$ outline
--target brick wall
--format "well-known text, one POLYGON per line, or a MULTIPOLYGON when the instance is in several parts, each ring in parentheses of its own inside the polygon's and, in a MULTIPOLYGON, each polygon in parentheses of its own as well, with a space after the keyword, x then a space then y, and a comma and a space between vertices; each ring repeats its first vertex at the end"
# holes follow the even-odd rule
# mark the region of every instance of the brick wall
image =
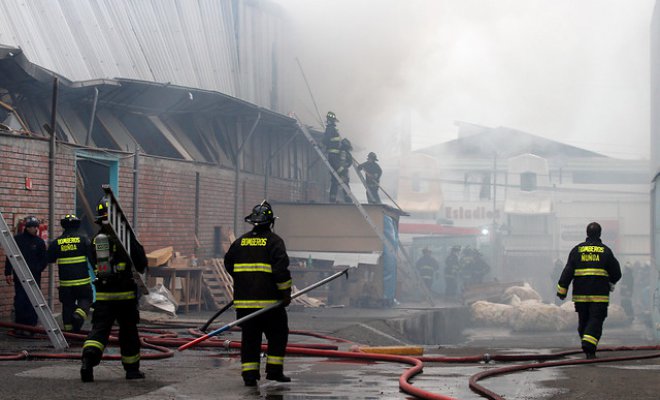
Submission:
MULTIPOLYGON (((175 250, 189 256, 195 251, 195 201, 196 177, 199 173, 199 218, 198 257, 203 258, 213 256, 214 226, 233 229, 234 219, 234 171, 211 165, 157 158, 142 155, 139 160, 137 232, 147 252, 167 246, 173 246, 175 250)), ((48 157, 49 145, 48 140, 0 134, 0 209, 9 225, 25 216, 32 214, 45 221, 48 217, 48 157), (32 190, 25 189, 25 178, 31 178, 33 186, 32 190)), ((75 148, 67 145, 57 145, 55 195, 56 236, 62 232, 58 222, 60 216, 71 212, 75 205, 75 148)), ((262 201, 264 196, 264 176, 241 173, 238 186, 238 205, 239 221, 237 237, 250 227, 241 221, 249 213, 254 205, 262 201)), ((117 195, 128 218, 132 222, 134 181, 133 172, 133 158, 128 154, 118 154, 119 164, 119 191, 117 195)), ((270 178, 268 184, 268 199, 275 201, 297 201, 310 198, 310 194, 305 195, 301 183, 280 179, 270 178)), ((8 320, 13 305, 13 288, 3 282, 0 286, 0 320, 8 320)), ((0 267, 4 273, 4 255, 0 249, 0 267)), ((47 273, 45 272, 41 288, 47 288, 47 273)), ((57 299, 55 310, 59 310, 57 299)), ((44 295, 49 296, 46 289, 44 295)))

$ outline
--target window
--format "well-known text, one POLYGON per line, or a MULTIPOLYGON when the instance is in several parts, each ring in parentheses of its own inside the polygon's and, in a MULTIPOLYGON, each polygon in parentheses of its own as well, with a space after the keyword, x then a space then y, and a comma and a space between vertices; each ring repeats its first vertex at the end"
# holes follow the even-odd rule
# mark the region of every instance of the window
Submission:
POLYGON ((532 172, 525 172, 520 174, 520 187, 522 191, 533 191, 537 189, 537 174, 532 172))

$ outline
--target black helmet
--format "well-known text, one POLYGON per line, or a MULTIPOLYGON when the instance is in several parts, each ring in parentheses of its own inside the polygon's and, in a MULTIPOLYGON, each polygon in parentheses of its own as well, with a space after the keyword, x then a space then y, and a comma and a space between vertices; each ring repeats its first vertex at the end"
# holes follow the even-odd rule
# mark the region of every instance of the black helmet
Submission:
POLYGON ((330 123, 332 123, 339 122, 339 121, 336 116, 334 112, 330 111, 329 111, 326 116, 327 121, 330 123))
POLYGON ((81 223, 81 221, 76 215, 72 214, 66 214, 60 221, 62 228, 67 229, 74 228, 74 229, 79 227, 81 223))
POLYGON ((372 152, 370 152, 367 157, 368 160, 379 161, 377 157, 376 153, 372 152))
POLYGON ((25 227, 37 227, 40 225, 40 221, 34 216, 29 216, 24 219, 25 227))
POLYGON ((99 202, 97 206, 97 216, 96 220, 97 222, 107 217, 108 213, 109 202, 108 201, 105 197, 102 197, 99 202))
POLYGON ((589 238, 596 239, 600 238, 602 229, 600 225, 596 222, 592 222, 587 226, 586 231, 588 239, 589 238))
POLYGON ((245 222, 247 222, 255 226, 271 225, 274 221, 276 217, 274 216, 271 205, 265 200, 263 202, 257 205, 253 208, 252 213, 244 218, 245 222))

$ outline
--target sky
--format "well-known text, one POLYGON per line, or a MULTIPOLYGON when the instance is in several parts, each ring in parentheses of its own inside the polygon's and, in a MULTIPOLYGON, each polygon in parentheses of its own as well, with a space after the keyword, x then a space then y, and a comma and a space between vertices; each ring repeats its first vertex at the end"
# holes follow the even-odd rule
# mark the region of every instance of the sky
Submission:
POLYGON ((492 127, 504 126, 618 158, 646 160, 649 156, 649 29, 655 0, 273 0, 286 10, 295 39, 293 49, 301 68, 295 63, 296 112, 305 123, 319 126, 319 116, 331 110, 338 116, 340 133, 351 140, 358 150, 382 152, 397 151, 401 146, 401 135, 410 132, 412 150, 457 139, 456 120, 492 127))

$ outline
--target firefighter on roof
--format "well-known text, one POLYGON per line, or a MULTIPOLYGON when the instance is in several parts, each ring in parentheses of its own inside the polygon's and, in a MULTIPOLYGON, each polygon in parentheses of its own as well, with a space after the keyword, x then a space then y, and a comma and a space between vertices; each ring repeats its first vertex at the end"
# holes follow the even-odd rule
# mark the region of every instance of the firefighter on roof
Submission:
POLYGON ((374 152, 370 152, 367 157, 367 161, 358 165, 357 169, 360 171, 364 170, 365 174, 365 181, 367 188, 367 199, 369 204, 380 204, 381 200, 378 193, 380 185, 379 184, 382 174, 382 170, 377 162, 378 160, 377 156, 374 152))
MULTIPOLYGON (((326 118, 326 128, 324 133, 323 142, 326 152, 326 156, 331 167, 338 172, 341 166, 341 162, 340 158, 342 137, 341 139, 335 123, 339 122, 334 112, 328 111, 326 118)), ((335 179, 332 173, 330 179, 331 179, 329 195, 329 202, 333 203, 336 202, 337 193, 339 185, 339 182, 335 179)))
MULTIPOLYGON (((103 199, 97 207, 97 224, 102 225, 99 233, 94 237, 92 259, 95 274, 96 298, 92 320, 92 328, 84 342, 82 356, 81 378, 83 382, 90 382, 94 381, 93 368, 99 364, 109 338, 113 324, 117 321, 119 328, 119 339, 121 359, 126 379, 142 379, 146 376, 139 370, 140 364, 140 342, 137 325, 139 321, 138 300, 137 295, 138 289, 133 277, 129 260, 122 255, 117 249, 118 245, 114 238, 106 231, 103 220, 107 218, 108 210, 108 203, 103 199)), ((143 248, 137 241, 132 240, 130 252, 132 262, 138 272, 143 273, 147 267, 147 259, 143 248)))
POLYGON ((595 222, 591 222, 586 229, 587 237, 585 241, 574 247, 569 254, 567 263, 563 270, 557 286, 557 296, 562 300, 566 298, 569 285, 573 281, 573 293, 572 297, 578 317, 578 331, 581 341, 583 351, 587 359, 596 358, 597 346, 601 336, 603 323, 607 315, 609 300, 609 293, 614 290, 614 286, 622 276, 619 263, 610 248, 603 244, 600 238, 601 234, 601 226, 595 222))
POLYGON ((253 229, 233 242, 224 258, 224 265, 234 282, 234 305, 239 319, 284 299, 284 306, 275 308, 241 324, 242 334, 241 359, 243 380, 246 386, 256 386, 260 376, 260 357, 262 334, 266 336, 268 343, 266 367, 266 379, 289 383, 290 378, 283 374, 283 365, 289 330, 286 308, 291 300, 292 279, 288 268, 289 262, 284 242, 280 237, 271 231, 275 218, 270 204, 265 201, 254 207, 252 213, 245 217, 245 221, 253 225, 253 229))

